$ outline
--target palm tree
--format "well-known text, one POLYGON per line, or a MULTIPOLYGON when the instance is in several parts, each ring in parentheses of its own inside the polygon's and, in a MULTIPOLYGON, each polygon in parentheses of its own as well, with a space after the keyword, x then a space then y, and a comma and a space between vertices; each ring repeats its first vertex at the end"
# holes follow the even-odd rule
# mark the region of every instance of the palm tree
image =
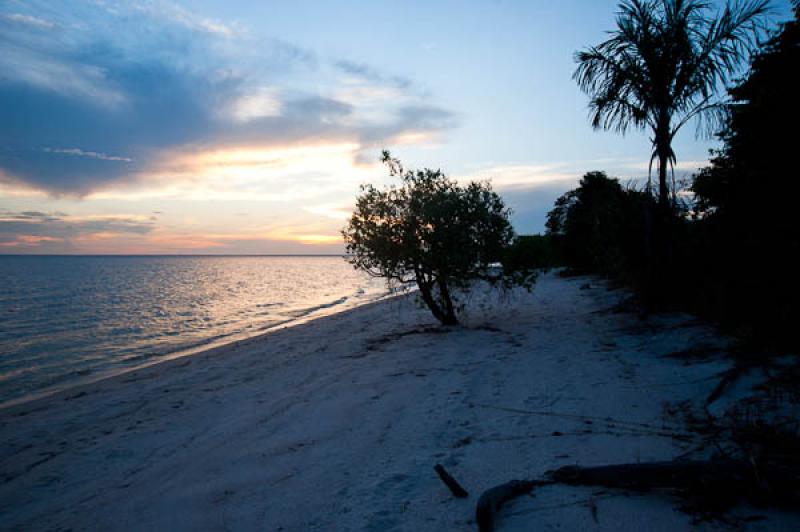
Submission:
POLYGON ((664 210, 669 207, 667 176, 668 165, 674 168, 676 158, 671 143, 676 134, 689 120, 698 119, 698 132, 711 133, 720 122, 724 108, 721 97, 717 96, 737 72, 741 64, 754 48, 763 29, 763 19, 768 9, 768 0, 743 0, 730 3, 716 16, 710 15, 710 3, 702 0, 625 0, 620 3, 616 29, 605 42, 576 53, 578 66, 573 76, 582 90, 591 96, 590 111, 592 126, 597 129, 612 129, 624 134, 629 127, 650 131, 653 150, 650 159, 650 169, 657 160, 659 183, 659 204, 664 210))

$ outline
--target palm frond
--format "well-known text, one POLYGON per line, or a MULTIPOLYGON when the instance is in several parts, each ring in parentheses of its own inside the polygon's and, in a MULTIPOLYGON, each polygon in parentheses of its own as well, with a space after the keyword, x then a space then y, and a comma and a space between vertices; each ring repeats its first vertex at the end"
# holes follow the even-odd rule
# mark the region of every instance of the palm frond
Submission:
POLYGON ((764 31, 763 19, 768 10, 768 0, 734 0, 715 16, 709 14, 713 6, 708 0, 624 0, 619 4, 615 29, 606 41, 577 53, 575 57, 577 64, 573 77, 581 89, 591 97, 589 107, 592 127, 623 132, 630 128, 651 127, 655 140, 668 134, 670 143, 676 132, 693 119, 698 119, 698 132, 710 133, 719 124, 724 112, 721 96, 722 89, 736 74, 764 31))

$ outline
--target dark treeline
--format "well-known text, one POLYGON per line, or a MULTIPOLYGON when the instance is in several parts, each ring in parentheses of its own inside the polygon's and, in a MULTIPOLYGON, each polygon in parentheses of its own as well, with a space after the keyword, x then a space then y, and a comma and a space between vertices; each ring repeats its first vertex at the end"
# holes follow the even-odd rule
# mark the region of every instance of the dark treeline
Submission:
POLYGON ((715 320, 739 337, 764 345, 798 348, 800 339, 794 328, 800 320, 800 222, 800 184, 795 156, 799 147, 800 104, 797 74, 800 70, 800 7, 795 7, 795 19, 783 25, 781 31, 765 43, 754 57, 749 73, 729 91, 731 99, 720 135, 724 147, 713 153, 711 164, 693 177, 690 187, 682 192, 672 190, 672 205, 666 208, 649 190, 626 187, 599 171, 585 174, 578 188, 561 196, 548 216, 547 234, 539 243, 547 262, 558 261, 574 270, 601 274, 622 279, 635 288, 647 310, 687 310, 715 320))

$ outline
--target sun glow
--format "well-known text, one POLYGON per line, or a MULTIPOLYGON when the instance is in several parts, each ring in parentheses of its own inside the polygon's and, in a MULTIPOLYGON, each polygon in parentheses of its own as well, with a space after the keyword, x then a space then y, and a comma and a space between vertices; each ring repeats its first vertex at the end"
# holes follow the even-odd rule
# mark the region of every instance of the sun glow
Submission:
POLYGON ((351 195, 359 183, 369 180, 375 167, 355 162, 362 145, 354 141, 273 147, 247 146, 187 150, 165 154, 149 173, 144 174, 133 184, 107 188, 91 195, 91 199, 128 199, 179 198, 183 200, 257 200, 274 202, 311 201, 345 193, 351 195))
POLYGON ((259 165, 272 165, 276 164, 285 165, 301 163, 312 164, 326 161, 331 156, 351 155, 361 146, 357 143, 344 142, 329 144, 305 145, 279 147, 268 147, 248 146, 208 150, 195 154, 188 155, 183 161, 190 165, 212 167, 259 165))

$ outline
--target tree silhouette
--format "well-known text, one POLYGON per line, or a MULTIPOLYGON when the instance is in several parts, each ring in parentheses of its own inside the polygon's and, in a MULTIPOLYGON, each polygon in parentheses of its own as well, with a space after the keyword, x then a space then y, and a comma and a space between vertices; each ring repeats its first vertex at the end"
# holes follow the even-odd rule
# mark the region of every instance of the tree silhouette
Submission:
MULTIPOLYGON (((788 177, 794 172, 797 138, 787 128, 796 128, 800 122, 800 106, 798 102, 798 82, 789 74, 800 70, 800 2, 795 2, 794 19, 785 23, 780 31, 767 42, 753 60, 750 72, 739 84, 729 90, 732 101, 731 110, 719 137, 724 143, 709 167, 700 172, 695 178, 693 185, 699 212, 741 219, 742 227, 752 228, 759 224, 771 227, 769 233, 786 229, 776 224, 773 216, 766 220, 752 216, 753 205, 780 205, 783 209, 771 208, 771 212, 780 216, 795 217, 794 209, 789 206, 796 203, 798 182, 788 177), (775 194, 776 189, 784 192, 779 195, 775 194)), ((796 229, 798 224, 788 223, 788 227, 796 229)))
POLYGON ((780 32, 768 41, 752 62, 751 72, 730 92, 733 101, 726 125, 719 135, 723 145, 710 165, 696 175, 692 187, 695 194, 695 208, 699 218, 696 224, 698 242, 692 254, 695 260, 694 285, 690 291, 700 296, 705 310, 727 325, 733 326, 760 341, 796 349, 800 343, 796 332, 800 314, 797 303, 800 298, 800 284, 796 281, 800 266, 800 225, 797 221, 798 198, 800 194, 800 182, 797 178, 797 128, 800 123, 800 92, 796 73, 800 71, 800 2, 795 2, 794 18, 784 24, 780 32))
POLYGON ((575 57, 578 66, 573 76, 582 90, 591 96, 590 111, 593 128, 612 129, 624 134, 629 127, 651 131, 652 150, 649 167, 657 160, 659 187, 659 205, 664 209, 669 208, 668 166, 674 167, 676 156, 672 148, 672 142, 677 132, 693 118, 709 133, 713 132, 722 119, 723 104, 718 94, 737 72, 740 65, 753 49, 762 30, 768 2, 764 0, 744 0, 730 3, 716 16, 710 14, 710 3, 702 0, 626 0, 620 3, 616 22, 617 26, 609 39, 598 45, 578 52, 575 57))
POLYGON ((497 272, 490 264, 500 261, 513 240, 514 233, 509 220, 509 210, 487 182, 474 182, 461 186, 438 170, 407 170, 385 150, 382 161, 389 167, 390 175, 402 178, 402 185, 379 189, 371 185, 363 185, 353 214, 343 233, 349 260, 353 266, 373 276, 386 278, 390 283, 415 283, 422 299, 435 317, 444 325, 458 324, 456 296, 452 290, 467 288, 472 281, 481 280, 507 287, 517 284, 530 288, 535 280, 535 272, 522 270, 497 272))
POLYGON ((593 171, 585 174, 580 181, 580 186, 567 192, 557 199, 552 210, 547 215, 547 233, 556 245, 559 257, 565 265, 578 272, 591 272, 623 278, 636 277, 643 261, 641 244, 643 227, 642 212, 654 202, 652 196, 629 187, 623 187, 616 178, 610 178, 602 171, 593 171))

